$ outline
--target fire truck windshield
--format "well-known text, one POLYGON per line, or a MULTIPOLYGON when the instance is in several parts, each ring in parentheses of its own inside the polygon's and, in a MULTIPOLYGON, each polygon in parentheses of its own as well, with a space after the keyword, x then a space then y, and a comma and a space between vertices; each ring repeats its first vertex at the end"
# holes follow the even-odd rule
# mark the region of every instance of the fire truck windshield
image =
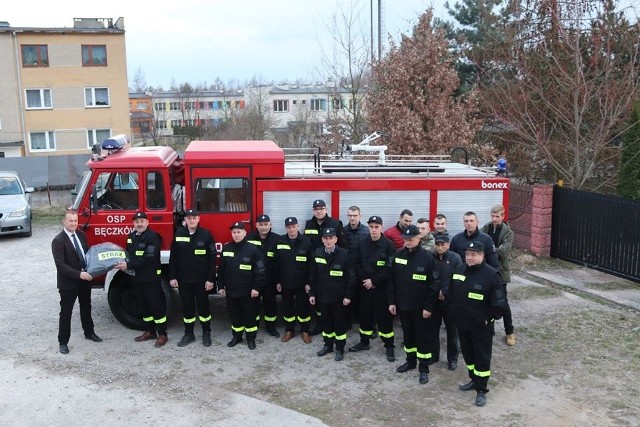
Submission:
POLYGON ((70 194, 74 195, 74 199, 70 209, 79 210, 80 204, 87 189, 88 185, 91 175, 91 171, 85 171, 80 177, 77 182, 75 187, 70 194))

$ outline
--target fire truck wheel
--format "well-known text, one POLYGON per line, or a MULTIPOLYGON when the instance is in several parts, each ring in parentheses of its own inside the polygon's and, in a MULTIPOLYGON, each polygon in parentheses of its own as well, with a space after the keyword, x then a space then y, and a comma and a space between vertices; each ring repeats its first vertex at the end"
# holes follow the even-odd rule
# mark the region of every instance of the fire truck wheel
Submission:
MULTIPOLYGON (((140 330, 145 330, 145 323, 142 319, 142 312, 141 305, 131 283, 123 273, 118 273, 109 287, 108 298, 109 307, 116 319, 125 326, 131 329, 140 330)), ((171 289, 166 280, 162 277, 161 285, 165 307, 165 313, 170 313, 172 306, 172 294, 171 289)))

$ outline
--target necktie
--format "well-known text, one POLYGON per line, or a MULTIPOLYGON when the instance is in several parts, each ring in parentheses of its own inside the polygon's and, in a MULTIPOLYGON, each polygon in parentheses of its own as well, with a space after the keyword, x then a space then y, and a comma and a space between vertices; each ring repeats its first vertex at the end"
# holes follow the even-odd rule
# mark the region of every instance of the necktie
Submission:
POLYGON ((76 234, 72 234, 72 238, 75 248, 77 254, 80 260, 81 265, 83 269, 86 267, 86 263, 84 257, 84 255, 82 251, 78 240, 76 234))

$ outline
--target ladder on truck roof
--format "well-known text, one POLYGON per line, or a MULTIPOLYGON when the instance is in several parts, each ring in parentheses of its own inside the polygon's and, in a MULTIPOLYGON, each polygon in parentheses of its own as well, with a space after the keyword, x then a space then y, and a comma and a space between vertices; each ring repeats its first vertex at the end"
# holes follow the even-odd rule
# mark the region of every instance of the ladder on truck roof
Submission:
POLYGON ((495 176, 495 168, 480 168, 460 163, 452 162, 452 155, 426 155, 422 154, 390 155, 385 154, 387 146, 371 146, 370 142, 383 135, 378 132, 374 132, 358 144, 347 145, 341 154, 323 154, 320 147, 306 148, 284 148, 286 174, 303 176, 328 174, 369 175, 428 174, 434 174, 440 176, 495 176), (367 154, 355 153, 360 151, 379 153, 377 154, 367 154))

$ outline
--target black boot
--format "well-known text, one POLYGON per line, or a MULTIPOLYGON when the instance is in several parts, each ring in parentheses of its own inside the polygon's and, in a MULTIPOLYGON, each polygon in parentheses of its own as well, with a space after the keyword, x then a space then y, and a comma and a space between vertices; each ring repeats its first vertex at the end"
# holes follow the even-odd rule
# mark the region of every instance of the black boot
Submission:
POLYGON ((418 363, 414 360, 408 360, 407 362, 397 368, 396 371, 399 373, 403 373, 416 368, 417 364, 418 363))
POLYGON ((193 333, 186 332, 179 342, 177 343, 178 347, 184 347, 194 342, 195 342, 195 337, 193 333))
POLYGON ((329 353, 332 353, 333 351, 333 347, 326 344, 325 344, 321 350, 317 352, 317 356, 320 357, 324 356, 329 353))
POLYGON ((388 362, 393 362, 396 360, 395 357, 394 347, 386 347, 386 357, 388 362))
POLYGON ((356 352, 364 350, 369 350, 370 348, 369 342, 366 342, 362 340, 359 343, 349 348, 349 352, 356 352))
POLYGON ((212 343, 211 339, 211 335, 210 331, 203 331, 202 342, 203 342, 203 346, 208 347, 210 347, 212 343))
POLYGON ((254 350, 256 347, 255 339, 254 337, 248 338, 250 337, 247 337, 247 341, 248 347, 250 350, 254 350))
POLYGON ((229 347, 233 347, 242 342, 243 340, 241 335, 233 335, 233 336, 232 340, 227 343, 228 348, 229 347))
POLYGON ((476 384, 474 380, 471 380, 467 383, 458 385, 458 389, 462 391, 476 390, 476 384))
POLYGON ((274 322, 266 322, 266 330, 269 335, 276 338, 280 337, 280 335, 278 331, 276 329, 274 325, 274 322))
POLYGON ((420 384, 426 384, 428 381, 428 373, 426 372, 420 372, 419 381, 420 384))

